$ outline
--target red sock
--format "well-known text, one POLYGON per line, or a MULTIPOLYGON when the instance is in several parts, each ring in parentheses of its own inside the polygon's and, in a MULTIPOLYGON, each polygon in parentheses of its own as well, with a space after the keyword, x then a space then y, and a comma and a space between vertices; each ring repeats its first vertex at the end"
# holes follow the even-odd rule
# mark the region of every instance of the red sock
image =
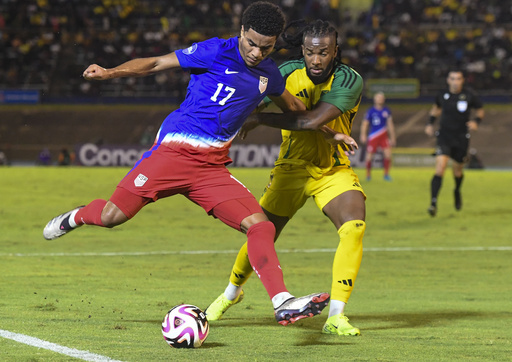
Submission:
POLYGON ((366 166, 367 176, 370 177, 371 173, 372 160, 371 162, 371 160, 366 162, 366 166))
POLYGON ((91 202, 86 206, 78 211, 75 217, 75 223, 78 225, 88 224, 89 225, 95 225, 104 227, 104 226, 101 220, 101 213, 107 202, 106 200, 96 199, 91 202))
POLYGON ((271 221, 267 221, 258 223, 250 227, 247 232, 248 241, 247 244, 249 260, 254 270, 260 279, 271 298, 281 292, 287 292, 284 282, 283 273, 281 269, 274 245, 275 228, 271 221))
POLYGON ((387 175, 389 174, 389 172, 391 161, 390 159, 384 159, 383 162, 384 170, 384 174, 387 175))

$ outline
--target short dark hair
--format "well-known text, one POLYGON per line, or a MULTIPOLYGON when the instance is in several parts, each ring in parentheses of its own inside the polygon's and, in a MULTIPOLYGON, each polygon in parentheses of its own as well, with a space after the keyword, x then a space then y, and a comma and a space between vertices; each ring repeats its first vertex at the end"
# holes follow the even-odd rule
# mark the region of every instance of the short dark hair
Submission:
POLYGON ((285 18, 281 9, 276 5, 272 3, 264 1, 259 1, 253 3, 247 7, 242 16, 242 24, 245 32, 252 28, 256 32, 265 36, 274 36, 277 38, 283 31, 285 23, 285 18))
POLYGON ((448 77, 450 73, 461 73, 462 77, 465 78, 466 76, 465 71, 460 68, 456 67, 450 67, 448 70, 447 75, 448 77))

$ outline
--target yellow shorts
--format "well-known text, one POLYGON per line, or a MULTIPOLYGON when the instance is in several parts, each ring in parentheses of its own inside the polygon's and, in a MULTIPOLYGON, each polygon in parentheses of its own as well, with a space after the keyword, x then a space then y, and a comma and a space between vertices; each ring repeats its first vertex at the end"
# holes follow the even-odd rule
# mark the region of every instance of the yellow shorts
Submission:
POLYGON ((332 200, 343 193, 350 190, 356 190, 361 192, 366 197, 357 177, 352 168, 348 168, 344 166, 335 167, 318 179, 312 177, 305 168, 288 165, 278 165, 271 172, 269 181, 259 202, 264 209, 275 215, 291 218, 305 203, 308 198, 312 196, 321 211, 332 200))

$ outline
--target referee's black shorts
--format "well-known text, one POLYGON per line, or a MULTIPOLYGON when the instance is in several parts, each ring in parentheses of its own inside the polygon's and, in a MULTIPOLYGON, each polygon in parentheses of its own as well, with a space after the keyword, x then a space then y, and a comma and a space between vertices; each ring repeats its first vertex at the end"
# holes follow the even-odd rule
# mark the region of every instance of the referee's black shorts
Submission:
POLYGON ((466 161, 469 145, 469 141, 470 135, 466 133, 467 134, 454 134, 438 132, 437 136, 437 140, 436 155, 447 155, 455 161, 459 163, 462 163, 466 161))

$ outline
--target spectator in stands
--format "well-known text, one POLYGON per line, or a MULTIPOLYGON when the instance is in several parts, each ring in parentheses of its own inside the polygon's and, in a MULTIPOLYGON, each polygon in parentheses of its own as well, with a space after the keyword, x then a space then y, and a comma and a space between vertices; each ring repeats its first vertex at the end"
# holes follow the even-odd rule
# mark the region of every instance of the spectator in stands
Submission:
POLYGON ((60 152, 58 156, 58 165, 61 166, 68 166, 73 164, 75 159, 75 154, 74 152, 70 152, 67 148, 63 148, 60 152))
POLYGON ((52 161, 51 154, 48 148, 47 149, 46 147, 42 149, 38 155, 37 164, 40 165, 44 166, 48 166, 52 164, 52 161))
MULTIPOLYGON (((241 9, 249 4, 250 0, 231 0, 216 4, 210 1, 170 2, 163 0, 110 2, 98 0, 82 1, 28 0, 23 2, 5 1, 0 3, 0 87, 31 87, 43 90, 45 96, 78 96, 95 97, 101 92, 102 96, 166 96, 182 100, 186 94, 180 91, 188 81, 188 77, 177 85, 178 76, 118 80, 115 84, 86 87, 77 75, 92 59, 106 65, 113 59, 124 61, 137 57, 145 57, 165 53, 217 35, 229 35, 238 29, 241 9)), ((357 70, 367 78, 418 77, 425 87, 441 89, 444 85, 442 80, 448 69, 446 64, 467 64, 466 83, 480 89, 510 89, 512 64, 512 46, 505 26, 512 21, 510 1, 489 2, 484 0, 433 2, 380 0, 369 10, 360 14, 341 13, 334 1, 313 0, 300 3, 296 0, 279 0, 290 20, 305 17, 329 19, 338 25, 342 17, 347 19, 343 41, 343 61, 357 70)))

